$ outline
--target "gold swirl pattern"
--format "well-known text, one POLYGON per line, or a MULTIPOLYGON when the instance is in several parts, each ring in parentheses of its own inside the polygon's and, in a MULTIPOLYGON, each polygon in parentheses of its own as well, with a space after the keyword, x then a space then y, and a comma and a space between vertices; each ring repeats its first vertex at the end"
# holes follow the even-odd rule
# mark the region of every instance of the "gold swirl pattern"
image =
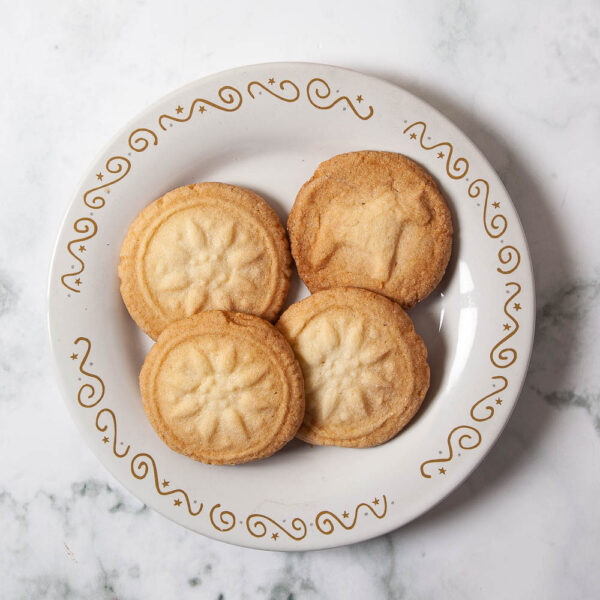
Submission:
MULTIPOLYGON (((328 510, 324 510, 318 513, 315 519, 315 525, 320 532, 325 535, 329 535, 334 532, 335 526, 334 520, 342 527, 346 530, 354 528, 357 522, 359 510, 362 508, 368 509, 377 519, 381 519, 385 517, 387 513, 387 499, 385 495, 382 495, 383 505, 380 515, 372 505, 364 502, 360 503, 355 507, 354 516, 351 522, 347 523, 333 512, 328 510)), ((349 518, 349 514, 346 510, 343 514, 343 518, 349 518)), ((377 497, 372 503, 375 505, 379 505, 379 500, 377 497)))
POLYGON ((499 389, 495 389, 490 393, 479 400, 473 405, 470 411, 471 418, 475 421, 480 422, 488 420, 492 418, 494 414, 494 409, 492 405, 487 405, 484 407, 487 411, 487 415, 482 417, 475 416, 475 410, 479 405, 487 400, 491 397, 496 395, 500 393, 506 389, 508 385, 508 381, 505 377, 501 376, 493 376, 492 379, 502 381, 502 387, 499 389))
MULTIPOLYGON (((118 177, 86 191, 83 196, 84 204, 90 208, 95 209, 101 209, 105 204, 105 200, 103 196, 98 194, 89 200, 89 196, 122 180, 128 174, 131 169, 131 162, 126 158, 122 156, 113 156, 106 161, 106 170, 110 173, 118 176, 118 177)), ((101 172, 96 176, 103 181, 103 176, 101 172)))
MULTIPOLYGON (((61 276, 61 282, 66 288, 76 293, 80 292, 79 288, 74 288, 66 282, 67 278, 75 277, 82 273, 85 269, 85 264, 83 260, 73 252, 72 247, 73 244, 80 243, 90 239, 96 235, 98 228, 96 222, 90 218, 84 217, 75 221, 73 228, 75 232, 88 235, 69 241, 67 245, 67 249, 69 253, 80 265, 79 270, 66 273, 61 276)), ((81 281, 78 277, 74 282, 76 286, 81 284, 81 281)))
MULTIPOLYGON (((264 537, 267 532, 267 526, 264 521, 270 522, 289 537, 297 541, 304 539, 307 534, 307 528, 305 522, 301 519, 297 517, 292 520, 291 525, 292 529, 296 532, 296 535, 285 528, 279 523, 266 515, 254 513, 248 516, 246 520, 246 528, 251 535, 258 538, 264 537)), ((274 533, 272 537, 276 539, 278 534, 274 533)))
MULTIPOLYGON (((203 510, 203 504, 199 503, 199 508, 195 511, 193 510, 188 496, 186 492, 179 488, 167 491, 161 490, 156 463, 150 454, 142 452, 135 455, 131 461, 131 473, 136 479, 141 480, 145 478, 149 472, 148 459, 152 466, 154 482, 157 493, 163 496, 175 494, 181 494, 185 500, 189 514, 196 517, 203 510)), ((181 500, 177 499, 174 504, 179 507, 181 500)), ((162 481, 164 486, 164 484, 169 482, 162 481)))
POLYGON ((325 100, 331 96, 331 90, 329 84, 324 80, 320 78, 313 78, 307 85, 306 91, 309 102, 315 107, 322 110, 329 110, 340 102, 346 102, 356 116, 362 120, 368 120, 373 116, 374 112, 373 106, 369 105, 369 112, 364 116, 359 113, 350 99, 346 96, 341 96, 337 98, 329 104, 325 105, 320 105, 315 102, 315 99, 325 100), (326 91, 322 91, 322 85, 326 91))
MULTIPOLYGON (((482 440, 480 432, 474 427, 467 425, 462 425, 454 428, 450 433, 447 441, 449 454, 447 457, 443 458, 429 460, 422 463, 420 469, 422 476, 426 478, 431 478, 432 476, 425 472, 425 467, 430 464, 444 463, 451 461, 454 455, 452 445, 452 438, 455 433, 462 430, 466 430, 458 437, 458 447, 464 450, 470 450, 479 446, 482 440)), ((441 474, 445 474, 445 469, 439 469, 441 474)))
MULTIPOLYGON (((495 214, 489 221, 488 218, 489 184, 487 180, 479 178, 473 181, 468 188, 468 192, 471 198, 477 199, 481 193, 482 185, 485 190, 485 194, 483 214, 483 220, 485 231, 489 237, 496 239, 502 236, 506 231, 508 224, 506 217, 502 214, 495 214)), ((499 203, 494 203, 495 207, 497 207, 499 203)))
POLYGON ((213 527, 219 531, 224 532, 230 531, 235 527, 236 523, 236 518, 234 514, 230 511, 225 510, 221 510, 218 517, 221 524, 221 526, 216 523, 213 516, 215 511, 221 507, 221 504, 215 504, 211 509, 209 514, 209 518, 211 523, 213 527))
MULTIPOLYGON (((463 157, 458 158, 452 162, 454 147, 452 143, 448 142, 442 142, 429 146, 424 141, 425 134, 427 127, 426 123, 422 121, 417 121, 406 127, 402 133, 405 134, 415 127, 421 126, 421 131, 419 141, 422 148, 426 150, 431 150, 444 147, 447 149, 446 164, 446 172, 450 178, 457 180, 465 177, 469 169, 469 163, 467 159, 463 157)), ((437 156, 444 159, 444 153, 440 151, 437 156)), ((416 135, 413 131, 411 134, 411 139, 416 139, 416 135)))
POLYGON ((158 136, 151 130, 147 128, 138 128, 131 133, 128 140, 129 147, 136 152, 144 152, 150 144, 149 139, 149 135, 154 146, 158 145, 158 136))
MULTIPOLYGON (((275 92, 270 88, 258 81, 253 81, 248 84, 247 90, 252 99, 255 99, 255 95, 252 91, 252 86, 258 86, 273 96, 286 102, 293 102, 297 101, 300 95, 300 91, 297 85, 293 82, 289 80, 282 80, 279 84, 279 89, 286 94, 285 86, 289 84, 296 94, 291 97, 286 97, 275 92)), ((270 79, 268 83, 272 83, 270 79)))
POLYGON ((506 245, 501 248, 498 253, 498 257, 500 261, 503 265, 510 265, 505 269, 498 267, 497 271, 505 275, 513 273, 517 269, 520 264, 520 260, 521 260, 519 251, 515 247, 511 245, 506 245), (510 264, 514 261, 514 265, 510 264))
POLYGON ((509 313, 508 308, 511 303, 521 291, 521 287, 519 283, 515 282, 507 282, 504 287, 514 287, 516 291, 509 296, 504 306, 504 312, 508 318, 513 322, 512 328, 508 323, 504 325, 505 329, 510 331, 507 335, 500 340, 492 349, 490 353, 491 362, 498 368, 506 368, 512 365, 517 360, 517 351, 513 348, 504 348, 498 351, 503 344, 516 334, 519 329, 519 324, 512 314, 509 313))
POLYGON ((96 418, 96 428, 102 432, 106 432, 108 428, 108 425, 100 425, 100 419, 101 415, 105 414, 109 414, 111 418, 113 426, 114 433, 113 440, 113 453, 116 457, 121 458, 127 455, 130 449, 130 445, 128 445, 123 453, 119 453, 117 450, 117 425, 116 418, 114 413, 111 409, 107 408, 103 408, 97 413, 96 418))
POLYGON ((189 121, 193 115, 196 105, 201 105, 201 109, 206 105, 210 106, 219 110, 229 112, 233 112, 239 109, 242 104, 242 94, 236 88, 227 85, 220 88, 218 93, 219 98, 223 105, 216 104, 215 102, 202 98, 196 98, 191 105, 187 117, 179 117, 163 114, 158 118, 158 123, 162 130, 166 130, 166 127, 163 123, 164 120, 174 121, 179 123, 189 121))
MULTIPOLYGON (((91 350, 91 343, 89 339, 85 337, 78 337, 73 343, 78 346, 80 342, 84 342, 87 346, 83 357, 79 365, 79 371, 84 375, 97 381, 100 387, 97 398, 95 398, 97 391, 95 386, 90 383, 83 383, 78 392, 78 403, 85 408, 90 408, 96 406, 103 398, 105 391, 105 386, 103 380, 98 376, 86 370, 85 366, 91 350), (84 390, 87 391, 87 397, 84 401, 82 397, 84 390)), ((79 355, 74 353, 70 357, 75 360, 79 355)))

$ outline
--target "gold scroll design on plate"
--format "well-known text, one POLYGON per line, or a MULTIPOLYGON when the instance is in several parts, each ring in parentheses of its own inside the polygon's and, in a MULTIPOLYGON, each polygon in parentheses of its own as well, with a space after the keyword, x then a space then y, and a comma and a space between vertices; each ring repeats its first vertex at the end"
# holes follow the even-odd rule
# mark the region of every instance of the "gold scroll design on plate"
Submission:
MULTIPOLYGON (((506 231, 508 226, 507 218, 502 213, 496 213, 490 218, 489 202, 490 188, 488 181, 484 179, 480 178, 475 180, 469 185, 468 191, 470 198, 478 199, 483 189, 484 193, 483 223, 486 234, 490 237, 494 239, 500 238, 506 231)), ((492 203, 493 206, 499 203, 492 203)))
MULTIPOLYGON (((76 277, 85 271, 85 264, 82 258, 74 253, 72 249, 72 245, 83 242, 92 238, 96 235, 98 228, 96 223, 92 218, 84 217, 74 221, 73 228, 76 233, 85 234, 81 237, 77 237, 67 243, 67 249, 69 253, 80 265, 79 269, 68 273, 61 274, 61 283, 68 289, 76 293, 81 292, 78 288, 70 286, 66 279, 76 277)), ((76 286, 82 284, 79 277, 74 282, 76 286)))
POLYGON ((368 111, 366 115, 362 115, 357 109, 348 96, 343 95, 336 98, 328 104, 327 103, 332 95, 330 86, 323 78, 313 78, 308 83, 306 89, 307 96, 310 104, 318 109, 327 110, 332 108, 341 102, 345 102, 352 111, 356 117, 362 120, 368 120, 373 116, 374 112, 373 106, 368 105, 368 111))
MULTIPOLYGON (((438 152, 438 158, 446 158, 446 163, 445 167, 447 175, 452 179, 457 180, 461 179, 466 176, 469 169, 469 163, 467 159, 463 157, 459 157, 452 161, 454 152, 454 147, 452 143, 445 141, 428 145, 425 141, 425 136, 427 125, 424 121, 418 121, 411 124, 404 129, 403 134, 406 134, 414 128, 421 128, 420 136, 418 140, 421 147, 426 150, 433 150, 439 148, 445 148, 447 153, 438 152)), ((417 133, 411 132, 411 139, 416 139, 417 133)))
MULTIPOLYGON (((152 467, 152 472, 155 489, 159 495, 166 496, 176 494, 182 496, 185 500, 188 512, 192 516, 197 516, 203 510, 203 504, 199 502, 199 506, 197 510, 193 510, 188 494, 184 490, 179 488, 166 491, 161 489, 157 466, 153 457, 144 451, 135 455, 131 460, 131 472, 134 477, 139 480, 144 480, 150 471, 149 462, 152 467)), ((182 502, 178 499, 174 501, 177 506, 182 502)))
MULTIPOLYGON (((105 165, 106 171, 116 177, 109 180, 84 192, 83 197, 84 204, 90 208, 97 210, 102 208, 106 202, 104 197, 100 191, 124 179, 131 170, 131 163, 126 157, 120 156, 113 156, 108 159, 105 165)), ((102 181, 104 180, 102 176, 102 181)))
MULTIPOLYGON (((448 448, 448 456, 426 461, 421 464, 420 469, 422 476, 429 479, 433 476, 424 470, 428 465, 448 463, 453 459, 454 455, 453 443, 458 437, 458 448, 465 450, 471 450, 478 447, 481 443, 482 437, 480 433, 476 428, 469 425, 460 425, 451 430, 448 436, 447 442, 448 448), (455 435, 458 431, 460 435, 455 435)), ((439 473, 446 474, 442 466, 439 473)))
POLYGON ((520 254, 516 247, 510 245, 506 245, 501 247, 498 253, 498 259, 505 268, 498 267, 497 270, 500 274, 506 275, 511 274, 519 267, 521 259, 520 254))
MULTIPOLYGON (((257 86, 271 95, 278 99, 289 103, 296 102, 300 95, 300 91, 297 85, 290 80, 284 79, 279 84, 279 89, 281 90, 282 94, 277 93, 271 88, 258 81, 253 81, 248 84, 247 89, 248 93, 253 100, 255 97, 251 87, 257 86), (286 90, 286 85, 291 93, 288 98, 288 93, 286 90)), ((274 85, 274 80, 270 79, 268 84, 274 85)))
POLYGON ((476 414, 479 410, 479 406, 492 397, 497 395, 504 391, 508 386, 508 381, 506 377, 502 376, 493 376, 492 379, 497 382, 501 382, 501 387, 498 389, 495 388, 489 393, 474 403, 470 410, 470 415, 473 420, 479 422, 487 421, 493 417, 495 412, 494 407, 490 404, 481 407, 488 411, 481 416, 476 414))
POLYGON ((234 513, 228 510, 219 510, 222 504, 218 503, 213 505, 209 513, 209 519, 212 526, 220 532, 225 532, 230 531, 236 526, 236 517, 234 513), (215 517, 215 513, 218 513, 218 523, 215 517))
MULTIPOLYGON (((79 337, 74 341, 75 347, 83 342, 86 346, 84 353, 79 365, 79 372, 91 380, 92 382, 83 383, 78 390, 78 403, 85 408, 92 408, 98 405, 103 399, 105 392, 105 386, 103 380, 97 375, 91 372, 86 369, 86 363, 89 357, 91 350, 91 343, 89 339, 85 337, 79 337)), ((106 432, 109 426, 100 424, 102 415, 106 414, 110 415, 114 433, 113 438, 113 453, 120 458, 124 456, 128 453, 130 446, 128 445, 124 453, 117 452, 117 427, 115 414, 110 408, 101 408, 96 415, 96 428, 102 432, 106 432)), ((71 358, 78 359, 79 353, 72 353, 71 358)))
POLYGON ((516 282, 509 282, 504 285, 509 292, 509 296, 504 305, 504 314, 512 321, 512 326, 507 323, 503 326, 510 332, 505 336, 494 346, 490 352, 490 358, 492 363, 498 368, 506 368, 511 366, 516 361, 518 354, 516 349, 512 348, 501 348, 505 343, 516 334, 519 329, 519 324, 516 318, 509 311, 509 306, 514 299, 518 296, 522 289, 520 284, 516 282), (510 293, 512 287, 514 293, 510 293))
POLYGON ((131 149, 138 153, 146 150, 150 144, 155 146, 158 145, 158 137, 153 130, 146 128, 139 128, 133 131, 132 131, 128 139, 128 144, 131 149))
POLYGON ((117 426, 116 417, 113 411, 108 408, 103 408, 96 414, 96 428, 101 432, 106 432, 110 425, 101 425, 101 419, 102 415, 109 415, 114 434, 112 447, 113 453, 117 458, 122 458, 126 456, 131 448, 129 444, 122 453, 117 450, 117 426))
MULTIPOLYGON (((299 517, 293 518, 291 522, 291 531, 287 529, 281 524, 274 519, 266 515, 257 513, 253 513, 246 518, 246 527, 248 531, 253 537, 260 538, 264 537, 267 533, 268 529, 266 522, 270 523, 290 538, 294 540, 299 541, 305 538, 307 534, 307 530, 306 523, 299 517)), ((277 539, 278 531, 272 535, 273 539, 277 539)))
MULTIPOLYGON (((382 519, 386 516, 388 507, 385 493, 382 497, 383 502, 379 511, 368 503, 364 502, 359 503, 355 508, 353 517, 351 521, 346 521, 350 516, 348 512, 344 511, 341 519, 335 512, 328 510, 324 510, 318 513, 315 519, 315 525, 320 533, 325 535, 329 535, 335 531, 336 523, 346 530, 350 530, 354 528, 358 522, 359 512, 362 509, 366 509, 378 519, 382 519)), ((372 503, 375 507, 380 503, 377 497, 372 503)))
POLYGON ((206 105, 225 112, 233 112, 239 109, 242 104, 242 94, 234 87, 227 85, 221 87, 218 92, 218 96, 222 104, 218 104, 210 100, 203 98, 198 98, 194 99, 189 109, 187 116, 181 117, 165 114, 160 115, 158 119, 158 124, 163 131, 167 131, 163 121, 172 121, 180 123, 189 121, 195 113, 195 107, 199 104, 202 114, 206 105))
MULTIPOLYGON (((81 385, 78 391, 78 403, 85 408, 91 408, 96 406, 103 399, 105 391, 105 386, 102 378, 86 369, 86 365, 91 349, 91 341, 87 338, 82 336, 77 338, 73 343, 77 346, 83 342, 86 346, 83 358, 79 361, 79 372, 93 381, 91 382, 86 382, 81 385), (87 397, 83 398, 86 393, 87 397)), ((78 358, 78 354, 73 353, 72 357, 78 358)))

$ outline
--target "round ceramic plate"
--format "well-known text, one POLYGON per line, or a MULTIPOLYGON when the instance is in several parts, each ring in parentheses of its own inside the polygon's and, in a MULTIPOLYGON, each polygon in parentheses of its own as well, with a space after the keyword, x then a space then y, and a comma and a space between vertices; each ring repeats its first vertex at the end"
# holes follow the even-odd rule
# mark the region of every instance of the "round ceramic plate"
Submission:
MULTIPOLYGON (((468 476, 497 439, 515 403, 525 375, 532 344, 535 311, 533 278, 526 241, 516 212, 498 176, 474 145, 449 121, 424 102, 386 81, 336 67, 301 63, 279 63, 243 67, 202 79, 174 92, 140 114, 119 133, 93 164, 70 205, 57 241, 49 281, 49 329, 58 375, 68 408, 87 443, 110 472, 139 499, 175 522, 218 540, 262 549, 305 550, 348 544, 383 534, 410 521, 437 503, 468 476), (221 181, 250 188, 265 198, 285 222, 298 190, 321 162, 336 154, 367 149, 401 152, 421 164, 435 177, 451 208, 456 232, 451 263, 439 288, 409 313, 428 348, 432 386, 415 420, 392 441, 371 449, 315 448, 295 440, 271 458, 241 466, 208 466, 175 453, 161 442, 145 417, 138 389, 138 373, 151 343, 130 318, 120 298, 117 271, 120 247, 130 223, 145 205, 175 187, 202 181, 221 181)), ((297 278, 288 298, 290 303, 308 294, 297 278)))

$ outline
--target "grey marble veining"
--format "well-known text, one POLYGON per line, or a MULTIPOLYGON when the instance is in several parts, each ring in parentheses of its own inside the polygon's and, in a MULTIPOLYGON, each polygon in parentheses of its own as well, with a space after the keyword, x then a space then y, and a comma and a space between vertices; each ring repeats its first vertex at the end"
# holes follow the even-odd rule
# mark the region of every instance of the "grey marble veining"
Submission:
POLYGON ((596 145, 600 135, 600 7, 596 1, 520 3, 374 1, 324 5, 314 0, 284 11, 278 2, 248 3, 171 2, 120 3, 116 0, 47 2, 5 4, 0 29, 3 141, 0 147, 3 182, 0 214, 0 599, 72 599, 141 600, 170 598, 223 600, 531 598, 585 600, 599 597, 600 481, 600 338, 600 207, 596 198, 600 183, 596 145), (155 99, 197 77, 237 65, 278 60, 301 60, 339 64, 384 77, 422 97, 448 116, 475 141, 499 173, 518 210, 531 249, 537 285, 537 334, 529 373, 519 402, 500 440, 473 475, 436 508, 400 530, 358 545, 309 553, 276 553, 243 549, 206 539, 174 524, 150 510, 117 483, 88 451, 63 406, 51 369, 45 327, 45 284, 54 238, 73 189, 98 150, 122 124, 155 99))

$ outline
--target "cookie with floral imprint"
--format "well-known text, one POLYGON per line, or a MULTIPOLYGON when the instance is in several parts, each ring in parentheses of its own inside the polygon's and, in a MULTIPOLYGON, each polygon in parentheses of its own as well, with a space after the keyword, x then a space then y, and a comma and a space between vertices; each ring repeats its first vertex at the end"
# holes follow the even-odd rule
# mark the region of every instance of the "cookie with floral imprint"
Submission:
POLYGON ((163 441, 173 450, 199 461, 212 464, 238 464, 260 459, 272 455, 294 437, 302 422, 305 407, 303 379, 300 367, 291 348, 283 335, 270 323, 252 315, 227 311, 205 311, 170 325, 163 331, 145 359, 140 375, 140 389, 145 411, 151 424, 163 441))
POLYGON ((429 387, 430 375, 425 344, 416 332, 409 316, 397 303, 371 291, 355 288, 336 288, 318 292, 291 306, 283 313, 277 325, 292 347, 299 361, 304 376, 306 405, 305 417, 296 437, 312 444, 354 447, 370 447, 383 443, 395 436, 417 413, 429 387))
POLYGON ((207 182, 180 187, 171 191, 144 208, 131 225, 122 246, 119 269, 121 295, 132 318, 151 338, 156 339, 164 328, 176 321, 204 310, 228 310, 249 313, 272 321, 276 319, 284 304, 289 288, 291 269, 291 257, 285 231, 277 216, 265 200, 250 190, 228 184, 207 182))
POLYGON ((287 223, 292 253, 300 276, 311 292, 341 286, 365 288, 384 295, 408 309, 432 292, 442 279, 451 255, 453 230, 450 212, 446 202, 433 179, 423 168, 401 154, 378 151, 361 151, 338 155, 320 164, 312 177, 299 191, 287 223))

